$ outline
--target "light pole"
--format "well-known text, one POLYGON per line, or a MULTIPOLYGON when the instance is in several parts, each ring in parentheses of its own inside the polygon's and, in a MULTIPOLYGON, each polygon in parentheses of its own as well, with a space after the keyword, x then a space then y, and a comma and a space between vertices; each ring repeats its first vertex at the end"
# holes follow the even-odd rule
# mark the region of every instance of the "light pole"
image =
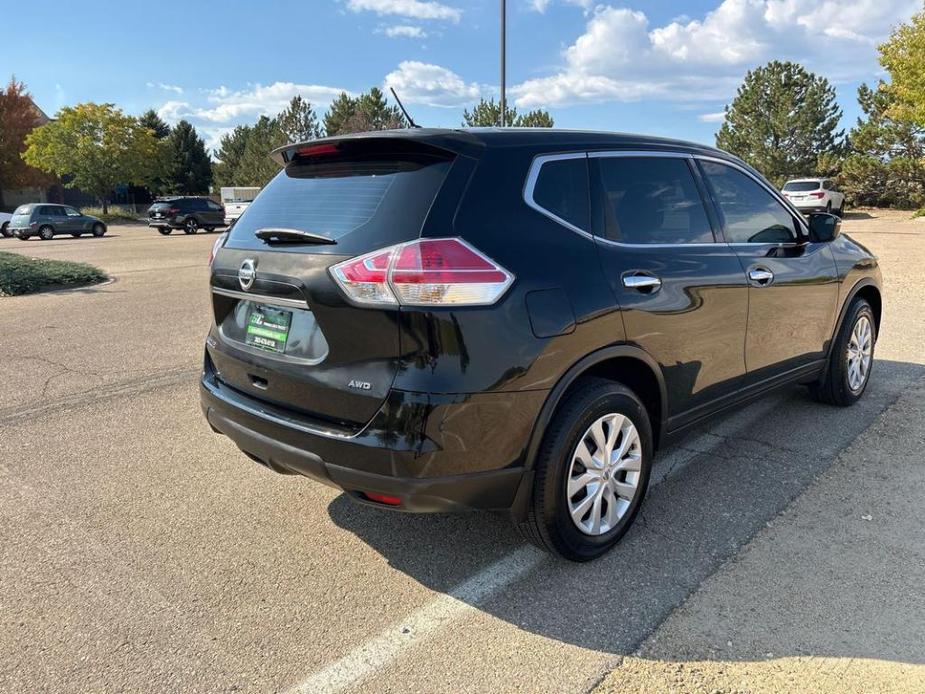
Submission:
POLYGON ((506 124, 506 32, 506 0, 500 0, 501 9, 500 26, 500 109, 501 112, 500 121, 502 129, 506 124))

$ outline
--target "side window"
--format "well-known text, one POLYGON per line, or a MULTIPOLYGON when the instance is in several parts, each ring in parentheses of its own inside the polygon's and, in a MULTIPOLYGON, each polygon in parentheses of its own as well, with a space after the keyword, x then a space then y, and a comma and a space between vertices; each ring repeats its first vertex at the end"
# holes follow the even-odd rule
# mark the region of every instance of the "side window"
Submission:
POLYGON ((534 203, 547 212, 583 230, 589 230, 589 187, 587 158, 583 157, 550 160, 543 163, 533 188, 532 195, 534 203))
POLYGON ((665 244, 714 243, 714 237, 701 197, 686 159, 671 157, 596 157, 591 160, 597 164, 601 187, 599 199, 603 209, 604 236, 613 241, 636 244, 665 244))
POLYGON ((207 201, 207 205, 209 209, 213 211, 217 211, 221 210, 221 206, 216 203, 215 202, 210 200, 211 201, 207 201))
POLYGON ((762 186, 749 176, 730 166, 714 162, 701 162, 705 176, 711 187, 723 219, 727 241, 731 243, 782 243, 798 241, 799 235, 795 220, 788 210, 762 186))

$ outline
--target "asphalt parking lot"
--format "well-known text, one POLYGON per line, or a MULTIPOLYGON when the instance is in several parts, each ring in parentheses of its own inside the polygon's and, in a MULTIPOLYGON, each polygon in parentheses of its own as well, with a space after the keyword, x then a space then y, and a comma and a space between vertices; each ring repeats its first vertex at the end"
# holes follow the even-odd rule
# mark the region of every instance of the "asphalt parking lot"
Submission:
POLYGON ((356 506, 335 491, 299 478, 275 475, 246 459, 228 440, 212 434, 198 410, 197 378, 208 319, 207 258, 214 236, 159 235, 142 227, 113 227, 107 237, 25 242, 0 238, 0 250, 89 262, 104 268, 115 280, 99 287, 0 299, 0 674, 0 691, 527 691, 531 692, 640 691, 924 690, 925 682, 925 310, 925 223, 897 213, 853 213, 843 229, 880 256, 885 282, 884 318, 872 380, 864 400, 847 411, 814 404, 799 388, 781 392, 703 429, 661 454, 641 519, 612 553, 588 566, 563 563, 525 546, 505 520, 488 515, 412 516, 356 506))

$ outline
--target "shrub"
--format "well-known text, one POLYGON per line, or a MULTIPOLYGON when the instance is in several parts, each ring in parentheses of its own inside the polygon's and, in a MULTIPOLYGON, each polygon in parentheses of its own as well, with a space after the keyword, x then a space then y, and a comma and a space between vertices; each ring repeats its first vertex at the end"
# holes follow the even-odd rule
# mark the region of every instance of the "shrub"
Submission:
POLYGON ((135 212, 130 208, 110 205, 108 210, 105 214, 101 207, 87 207, 81 208, 81 212, 87 215, 98 217, 107 224, 125 224, 137 223, 143 220, 141 214, 135 212))
POLYGON ((15 253, 0 252, 0 296, 9 296, 25 294, 69 286, 91 285, 105 281, 107 277, 103 271, 88 264, 28 257, 15 253))

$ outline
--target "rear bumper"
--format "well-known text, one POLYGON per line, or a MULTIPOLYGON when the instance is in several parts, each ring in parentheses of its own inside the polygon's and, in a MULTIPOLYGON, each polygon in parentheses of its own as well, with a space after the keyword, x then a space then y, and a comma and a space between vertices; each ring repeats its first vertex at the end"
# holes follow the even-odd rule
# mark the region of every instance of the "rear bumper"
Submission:
POLYGON ((207 371, 200 382, 201 406, 212 429, 229 437, 249 457, 274 471, 286 474, 299 474, 344 491, 359 502, 383 507, 362 497, 366 491, 399 497, 401 506, 385 508, 415 512, 441 512, 471 509, 502 510, 511 509, 524 476, 524 453, 532 426, 546 393, 538 391, 457 396, 431 395, 393 391, 373 420, 355 435, 269 407, 223 384, 207 371), (509 412, 508 419, 497 415, 509 412))

